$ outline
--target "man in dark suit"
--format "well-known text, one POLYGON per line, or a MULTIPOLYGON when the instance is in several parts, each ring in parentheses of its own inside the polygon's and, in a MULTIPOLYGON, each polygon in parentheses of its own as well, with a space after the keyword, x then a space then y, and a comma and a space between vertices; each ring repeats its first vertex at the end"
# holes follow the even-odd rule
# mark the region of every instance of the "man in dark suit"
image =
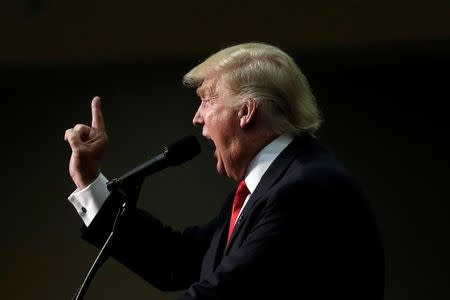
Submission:
MULTIPOLYGON (((202 128, 202 135, 214 143, 217 172, 238 181, 238 188, 226 200, 220 213, 206 225, 188 228, 182 232, 174 231, 146 212, 136 209, 126 214, 120 224, 112 249, 112 256, 155 286, 163 290, 186 290, 179 299, 367 299, 383 299, 384 267, 383 251, 376 224, 367 201, 359 187, 335 158, 318 144, 314 136, 320 124, 319 112, 307 81, 291 57, 276 47, 260 43, 248 43, 227 48, 216 53, 185 75, 184 82, 187 86, 196 87, 201 102, 193 120, 194 125, 202 128)), ((100 99, 96 97, 92 103, 92 126, 79 124, 66 131, 65 138, 73 149, 69 170, 78 189, 69 197, 85 223, 83 238, 100 247, 110 231, 116 214, 123 200, 120 195, 110 195, 106 187, 107 180, 100 172, 100 163, 107 141, 103 119, 100 108, 100 99)))

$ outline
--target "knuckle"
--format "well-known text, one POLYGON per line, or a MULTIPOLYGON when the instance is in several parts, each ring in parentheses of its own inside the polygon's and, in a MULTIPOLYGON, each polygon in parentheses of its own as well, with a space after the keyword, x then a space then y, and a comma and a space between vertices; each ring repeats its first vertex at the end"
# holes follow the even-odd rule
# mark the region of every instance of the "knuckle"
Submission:
POLYGON ((68 135, 68 140, 69 142, 73 142, 77 140, 77 138, 76 134, 72 134, 74 133, 68 135))
POLYGON ((73 129, 67 129, 65 133, 65 135, 68 139, 69 138, 71 137, 75 134, 73 129))
POLYGON ((82 124, 78 123, 80 124, 76 124, 74 127, 74 130, 79 131, 80 131, 87 127, 86 125, 82 124))

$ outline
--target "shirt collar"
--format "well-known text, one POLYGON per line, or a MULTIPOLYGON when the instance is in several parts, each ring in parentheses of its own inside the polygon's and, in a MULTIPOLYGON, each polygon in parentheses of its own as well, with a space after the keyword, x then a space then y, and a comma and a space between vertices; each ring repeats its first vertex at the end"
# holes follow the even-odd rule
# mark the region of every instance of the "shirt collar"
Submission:
POLYGON ((294 134, 286 134, 281 135, 274 140, 263 148, 253 159, 249 165, 245 177, 245 181, 250 193, 253 193, 260 181, 262 177, 272 163, 276 158, 287 146, 294 138, 294 134))

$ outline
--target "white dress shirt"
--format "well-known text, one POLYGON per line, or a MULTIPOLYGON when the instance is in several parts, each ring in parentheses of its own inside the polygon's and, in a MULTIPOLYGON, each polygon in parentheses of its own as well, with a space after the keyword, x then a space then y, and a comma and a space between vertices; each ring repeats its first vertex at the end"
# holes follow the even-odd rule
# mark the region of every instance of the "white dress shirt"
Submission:
MULTIPOLYGON (((108 180, 102 173, 93 182, 82 190, 76 189, 68 198, 75 208, 87 227, 91 223, 110 193, 106 187, 108 180)), ((240 214, 248 201, 252 193, 254 192, 262 177, 272 163, 276 158, 287 146, 294 138, 292 134, 283 134, 264 147, 251 161, 244 177, 249 193, 241 209, 240 214)))

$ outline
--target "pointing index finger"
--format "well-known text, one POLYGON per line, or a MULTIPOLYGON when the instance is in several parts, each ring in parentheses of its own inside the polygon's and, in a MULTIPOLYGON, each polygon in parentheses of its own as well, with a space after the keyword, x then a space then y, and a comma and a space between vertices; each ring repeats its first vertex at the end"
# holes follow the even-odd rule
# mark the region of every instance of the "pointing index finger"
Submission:
POLYGON ((92 122, 91 127, 97 129, 101 131, 104 131, 105 129, 103 117, 101 110, 101 104, 100 97, 96 96, 97 97, 94 97, 91 104, 92 112, 92 122))

